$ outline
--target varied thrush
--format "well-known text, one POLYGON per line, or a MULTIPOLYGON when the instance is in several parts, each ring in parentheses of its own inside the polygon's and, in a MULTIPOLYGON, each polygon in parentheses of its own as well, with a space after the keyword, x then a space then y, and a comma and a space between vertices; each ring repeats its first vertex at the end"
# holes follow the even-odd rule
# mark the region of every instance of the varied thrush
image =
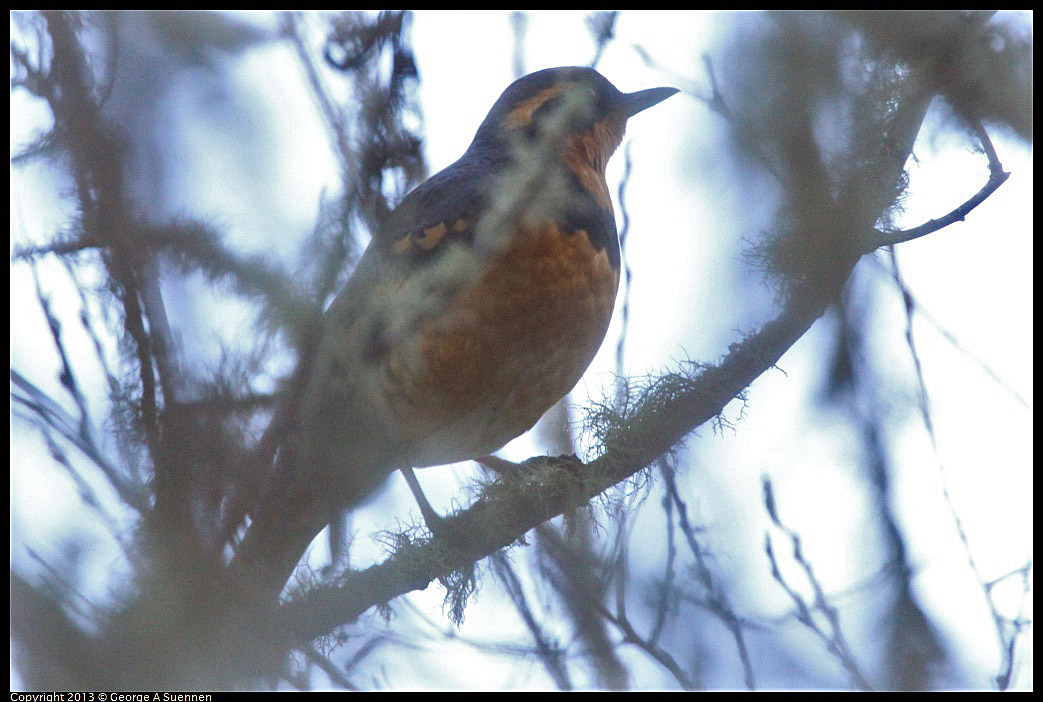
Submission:
POLYGON ((395 470, 453 463, 488 455, 533 426, 544 412, 573 388, 599 349, 611 318, 620 274, 620 254, 612 203, 605 177, 606 164, 621 142, 629 118, 679 92, 666 86, 624 94, 592 68, 562 67, 538 71, 514 81, 495 102, 463 156, 406 195, 373 238, 346 285, 326 311, 323 327, 269 492, 242 544, 237 559, 265 563, 280 588, 309 542, 337 512, 366 498, 395 470))

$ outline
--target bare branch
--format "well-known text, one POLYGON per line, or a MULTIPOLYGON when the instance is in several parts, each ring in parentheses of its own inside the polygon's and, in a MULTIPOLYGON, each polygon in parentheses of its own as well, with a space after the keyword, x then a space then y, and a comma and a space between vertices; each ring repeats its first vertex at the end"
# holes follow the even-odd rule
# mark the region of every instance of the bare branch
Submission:
POLYGON ((624 636, 624 641, 638 647, 658 662, 676 679, 684 690, 696 690, 697 686, 682 667, 676 661, 671 654, 657 645, 653 640, 642 637, 633 627, 625 615, 614 615, 602 606, 600 610, 603 616, 617 627, 624 636))
POLYGON ((755 689, 755 679, 743 629, 745 623, 735 612, 728 600, 726 593, 716 581, 706 563, 702 547, 698 542, 694 529, 687 518, 687 506, 681 498, 677 488, 673 470, 661 461, 662 473, 667 484, 667 491, 677 508, 679 526, 696 560, 695 575, 705 593, 704 607, 725 625, 734 640, 741 664, 743 668, 745 684, 749 690, 755 689))
MULTIPOLYGON (((956 350, 965 356, 976 365, 993 381, 1026 409, 1031 410, 1032 406, 1022 393, 1014 387, 1012 383, 1002 377, 989 362, 972 349, 953 332, 936 319, 908 288, 903 288, 901 292, 905 301, 919 317, 931 326, 956 350)), ((893 278, 893 270, 888 270, 878 258, 867 259, 877 264, 874 269, 887 276, 893 278)))
POLYGON ((111 464, 89 436, 81 433, 79 429, 80 423, 45 393, 15 370, 10 369, 11 380, 25 395, 12 394, 13 400, 21 404, 36 414, 43 421, 76 447, 100 469, 123 501, 128 505, 144 515, 149 509, 148 498, 142 489, 126 481, 117 467, 111 464))
MULTIPOLYGON (((1002 672, 996 677, 1000 684, 1009 683, 1013 668, 1013 648, 1018 629, 1008 630, 1009 620, 1000 612, 990 587, 974 555, 967 532, 950 490, 950 480, 942 456, 931 410, 923 366, 914 336, 912 302, 908 296, 904 296, 906 316, 906 339, 913 361, 919 394, 918 403, 921 416, 930 441, 940 479, 942 496, 949 510, 959 540, 970 568, 978 584, 982 589, 994 623, 998 643, 1003 654, 1002 672)), ((896 254, 892 248, 891 253, 892 268, 896 284, 901 291, 905 290, 896 254)))
POLYGON ((313 663, 317 666, 335 683, 345 690, 356 691, 360 689, 355 685, 350 680, 339 667, 334 664, 329 658, 318 651, 312 645, 302 647, 302 651, 309 662, 313 663))
POLYGON ((662 502, 666 524, 667 550, 667 556, 664 566, 664 573, 662 581, 658 585, 659 595, 656 606, 654 623, 649 638, 651 642, 657 643, 663 631, 671 605, 677 594, 675 561, 677 557, 676 536, 676 529, 673 516, 673 501, 671 495, 667 494, 663 497, 662 502))
POLYGON ((564 653, 556 643, 550 641, 529 605, 519 580, 506 556, 501 552, 492 555, 493 570, 503 584, 514 607, 521 617, 533 640, 537 656, 559 689, 565 691, 573 690, 573 686, 569 678, 564 653))
POLYGON ((933 219, 909 230, 884 232, 873 229, 862 244, 864 253, 868 253, 880 248, 914 240, 935 232, 955 223, 964 221, 967 215, 994 193, 1009 178, 1010 173, 1004 172, 985 130, 979 126, 981 145, 989 160, 990 178, 981 189, 965 202, 947 214, 937 219, 933 219))
POLYGON ((590 67, 596 68, 607 46, 614 39, 615 25, 620 11, 597 11, 589 14, 586 19, 587 27, 595 43, 595 53, 590 63, 590 67))
POLYGON ((629 323, 630 302, 632 270, 628 260, 626 248, 630 226, 630 216, 625 197, 632 170, 631 147, 632 142, 627 142, 624 151, 624 170, 617 193, 617 199, 620 204, 621 216, 621 224, 618 234, 621 257, 622 268, 619 285, 622 289, 621 322, 621 330, 617 341, 615 362, 617 375, 621 377, 625 375, 624 362, 625 345, 629 323))
POLYGON ((798 621, 822 639, 830 653, 834 655, 848 672, 856 686, 864 691, 874 689, 861 671, 842 633, 837 610, 830 604, 810 564, 804 556, 800 536, 784 524, 779 517, 770 480, 765 476, 762 481, 765 505, 770 517, 777 527, 785 533, 790 540, 794 559, 804 572, 806 581, 811 586, 815 596, 814 603, 809 606, 801 595, 789 585, 780 572, 769 534, 765 539, 765 550, 771 565, 772 576, 784 589, 796 606, 798 621), (829 631, 824 631, 812 615, 815 610, 825 615, 829 625, 829 631))
POLYGON ((718 415, 739 392, 761 373, 775 365, 782 353, 792 345, 824 310, 832 295, 820 290, 807 290, 795 296, 780 316, 742 342, 733 345, 730 353, 716 365, 707 367, 695 378, 679 375, 659 379, 619 419, 620 429, 605 436, 605 453, 584 467, 575 457, 535 457, 525 462, 526 469, 508 491, 492 483, 473 506, 446 519, 448 533, 468 536, 465 540, 448 540, 441 536, 404 544, 384 562, 363 571, 347 573, 334 585, 318 586, 279 608, 272 635, 286 638, 286 645, 309 640, 343 623, 354 621, 364 611, 461 569, 470 569, 475 562, 517 541, 530 529, 584 503, 645 467, 694 428, 718 415))

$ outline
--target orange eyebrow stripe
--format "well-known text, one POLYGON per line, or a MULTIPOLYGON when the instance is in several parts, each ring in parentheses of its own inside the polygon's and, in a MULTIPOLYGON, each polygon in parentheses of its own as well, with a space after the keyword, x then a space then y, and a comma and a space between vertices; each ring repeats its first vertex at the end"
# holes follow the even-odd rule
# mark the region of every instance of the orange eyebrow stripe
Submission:
POLYGON ((501 128, 510 129, 525 126, 531 123, 533 113, 548 100, 575 86, 574 82, 565 81, 556 84, 542 90, 517 104, 500 123, 501 128))

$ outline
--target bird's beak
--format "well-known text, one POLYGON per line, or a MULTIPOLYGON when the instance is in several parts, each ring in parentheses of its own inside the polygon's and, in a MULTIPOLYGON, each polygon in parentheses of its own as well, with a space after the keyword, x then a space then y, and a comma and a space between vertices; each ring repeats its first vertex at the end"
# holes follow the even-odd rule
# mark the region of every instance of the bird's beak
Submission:
POLYGON ((678 89, 670 87, 658 87, 624 94, 621 103, 622 110, 628 118, 659 103, 680 91, 678 89))

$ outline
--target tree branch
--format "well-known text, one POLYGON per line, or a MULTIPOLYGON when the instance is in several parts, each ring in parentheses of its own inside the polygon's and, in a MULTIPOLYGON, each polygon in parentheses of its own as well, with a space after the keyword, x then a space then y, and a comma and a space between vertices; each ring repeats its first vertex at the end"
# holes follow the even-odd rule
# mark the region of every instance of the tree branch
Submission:
POLYGON ((765 551, 771 566, 771 574, 784 590, 794 603, 797 619, 824 642, 828 651, 835 657, 848 672, 853 683, 861 690, 874 690, 862 672, 841 630, 838 611, 828 601, 822 586, 804 555, 800 536, 782 522, 779 516, 772 486, 768 477, 762 479, 764 501, 771 520, 790 539, 793 560, 803 569, 805 579, 814 592, 814 602, 809 606, 802 596, 790 585, 782 575, 775 556, 770 535, 765 537, 765 551), (812 615, 815 611, 823 613, 828 623, 828 631, 824 631, 812 615))
POLYGON ((914 240, 935 232, 955 223, 964 221, 967 215, 997 190, 1009 178, 1010 173, 1004 171, 999 161, 994 148, 984 128, 978 125, 977 130, 982 149, 988 158, 990 177, 984 186, 968 200, 947 214, 937 219, 933 219, 909 230, 886 232, 873 229, 863 245, 863 253, 869 253, 880 248, 914 240))
POLYGON ((369 609, 459 571, 469 571, 476 562, 517 541, 537 525, 582 506, 612 486, 634 475, 682 440, 692 430, 715 417, 759 375, 774 366, 789 347, 798 340, 824 311, 856 261, 850 260, 837 271, 832 291, 807 289, 795 294, 781 314, 758 332, 732 347, 730 353, 716 365, 706 367, 695 377, 674 374, 657 380, 644 393, 640 401, 620 418, 621 429, 606 438, 606 449, 601 457, 585 465, 573 456, 531 458, 525 462, 526 468, 509 486, 499 482, 488 485, 475 505, 446 519, 446 533, 458 535, 451 539, 441 536, 406 542, 384 562, 362 571, 349 572, 334 584, 316 587, 278 608, 273 630, 287 648, 324 634, 342 624, 352 622, 369 609))
MULTIPOLYGON (((488 485, 474 505, 446 519, 445 535, 416 540, 403 537, 400 546, 383 562, 364 570, 345 573, 337 582, 313 588, 271 613, 271 640, 266 645, 285 650, 324 634, 403 594, 425 588, 434 580, 463 575, 468 580, 476 562, 518 541, 539 524, 583 506, 609 488, 635 475, 683 440, 688 433, 717 416, 761 374, 775 366, 785 352, 809 329, 838 295, 860 255, 847 249, 818 263, 824 269, 805 282, 795 284, 781 313, 758 331, 731 345, 728 354, 715 364, 665 375, 622 395, 621 408, 597 407, 592 422, 602 454, 586 465, 573 456, 531 458, 509 483, 498 481, 488 485)), ((889 147, 866 167, 880 189, 862 196, 866 206, 858 209, 861 221, 845 221, 838 237, 870 229, 877 218, 892 205, 896 192, 893 183, 900 178, 932 97, 912 75, 906 82, 889 121, 889 147)))
POLYGON ((11 382, 25 394, 21 395, 12 393, 13 400, 23 405, 37 415, 42 422, 56 431, 78 449, 100 469, 123 501, 143 515, 149 511, 148 499, 141 488, 126 480, 118 468, 109 461, 94 442, 91 436, 80 431, 80 423, 44 392, 14 369, 10 369, 11 382))

